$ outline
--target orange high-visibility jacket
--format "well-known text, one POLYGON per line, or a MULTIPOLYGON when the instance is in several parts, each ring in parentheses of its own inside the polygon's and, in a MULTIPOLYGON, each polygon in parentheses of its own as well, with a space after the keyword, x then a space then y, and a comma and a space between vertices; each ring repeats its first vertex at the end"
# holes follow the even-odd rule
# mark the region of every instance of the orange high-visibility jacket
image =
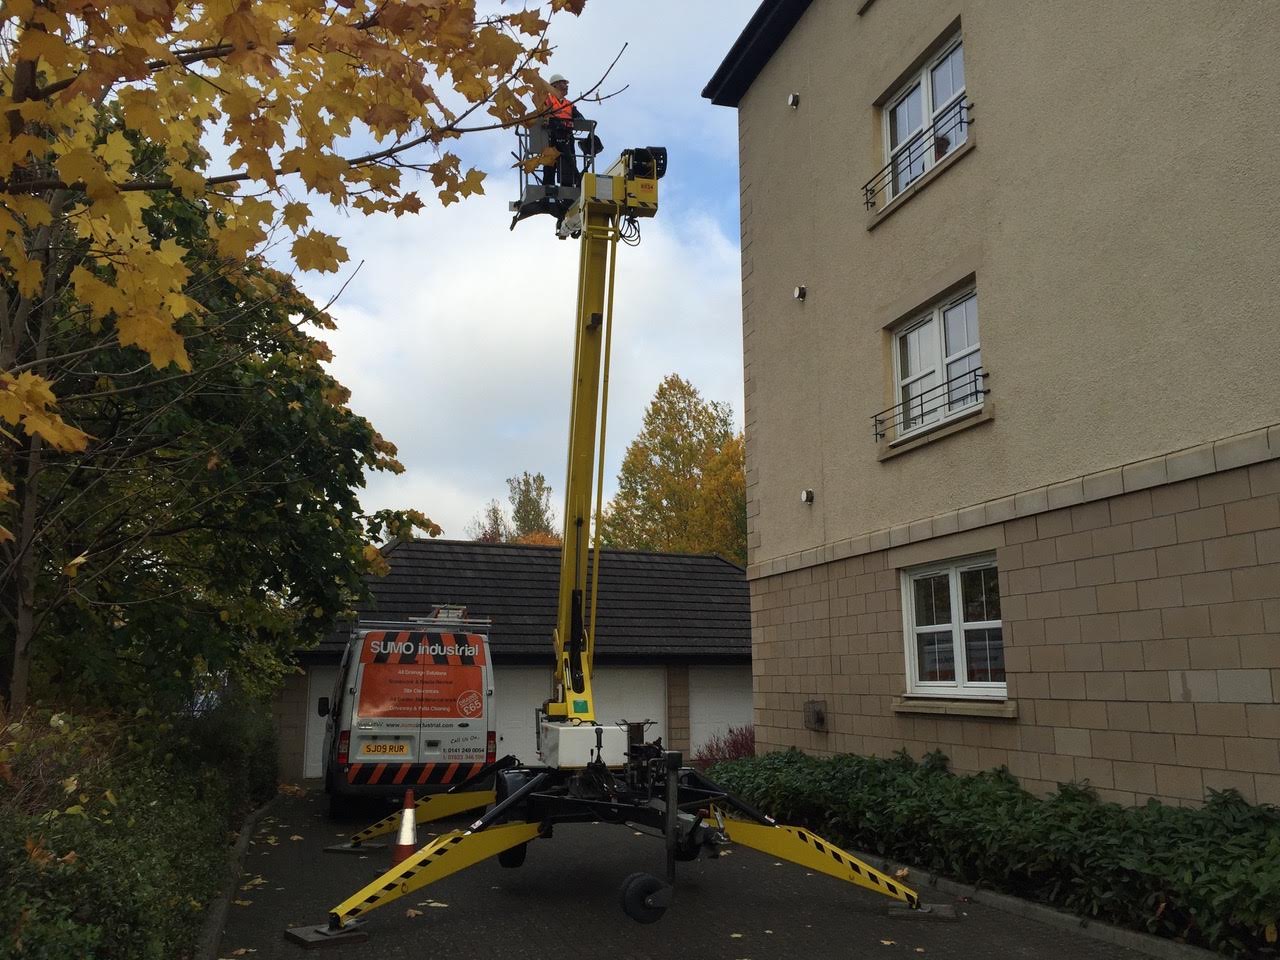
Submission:
POLYGON ((550 109, 548 114, 549 118, 568 122, 573 120, 573 104, 571 100, 558 97, 555 93, 547 93, 547 105, 550 109))

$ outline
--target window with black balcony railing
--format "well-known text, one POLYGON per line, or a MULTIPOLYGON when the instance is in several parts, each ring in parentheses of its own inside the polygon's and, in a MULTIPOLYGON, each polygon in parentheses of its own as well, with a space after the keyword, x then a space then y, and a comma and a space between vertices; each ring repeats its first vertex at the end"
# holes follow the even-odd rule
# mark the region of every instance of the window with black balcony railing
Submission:
POLYGON ((882 209, 935 166, 967 142, 974 104, 968 100, 965 85, 962 41, 957 37, 942 53, 932 59, 889 100, 883 110, 886 163, 864 186, 864 204, 869 210, 882 209))
POLYGON ((988 375, 982 365, 978 323, 978 301, 976 289, 968 288, 913 317, 894 331, 893 372, 895 395, 899 402, 872 416, 875 441, 891 443, 980 409, 989 390, 988 375))
POLYGON ((976 367, 939 384, 918 389, 911 388, 907 399, 873 416, 874 439, 891 443, 915 433, 924 431, 960 414, 975 412, 983 403, 990 389, 986 386, 988 375, 981 367, 976 367))

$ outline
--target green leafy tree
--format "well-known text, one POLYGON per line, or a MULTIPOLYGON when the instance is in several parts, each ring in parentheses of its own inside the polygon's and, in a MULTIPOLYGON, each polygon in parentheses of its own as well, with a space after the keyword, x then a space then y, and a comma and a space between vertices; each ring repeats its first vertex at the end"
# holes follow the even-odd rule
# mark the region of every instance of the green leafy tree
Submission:
POLYGON ((188 294, 201 310, 180 326, 192 369, 155 369, 137 349, 103 350, 103 332, 80 320, 71 302, 62 304, 45 333, 63 410, 94 438, 81 453, 45 449, 36 470, 24 458, 13 496, 29 536, 0 544, 0 608, 7 642, 0 649, 2 695, 16 709, 31 699, 176 708, 209 686, 230 680, 250 690, 266 690, 282 674, 294 648, 318 639, 363 590, 365 573, 386 571, 385 561, 368 540, 438 528, 418 512, 363 514, 356 496, 366 469, 400 471, 394 447, 347 407, 348 392, 322 367, 330 352, 312 332, 332 326, 328 317, 296 289, 290 277, 256 260, 229 263, 219 257, 200 205, 168 195, 148 209, 146 224, 158 243, 177 238, 188 252, 179 266, 189 274, 188 294))
POLYGON ((530 545, 557 545, 562 541, 555 529, 554 512, 551 505, 552 490, 542 473, 531 474, 524 470, 518 477, 507 478, 509 513, 498 500, 492 499, 467 527, 467 536, 472 540, 489 543, 514 543, 530 545))
POLYGON ((693 384, 673 373, 663 380, 645 413, 642 430, 628 447, 618 477, 618 492, 610 503, 602 524, 602 539, 609 546, 670 552, 718 554, 743 565, 746 559, 745 483, 742 437, 733 432, 730 408, 726 404, 705 400, 693 384))
POLYGON ((512 521, 512 539, 516 542, 550 541, 558 542, 553 509, 551 505, 552 490, 541 472, 534 474, 524 471, 521 475, 507 480, 512 521))
POLYGON ((489 502, 479 515, 470 522, 467 528, 467 536, 474 541, 486 543, 503 543, 510 542, 512 535, 511 525, 500 502, 495 499, 489 502))

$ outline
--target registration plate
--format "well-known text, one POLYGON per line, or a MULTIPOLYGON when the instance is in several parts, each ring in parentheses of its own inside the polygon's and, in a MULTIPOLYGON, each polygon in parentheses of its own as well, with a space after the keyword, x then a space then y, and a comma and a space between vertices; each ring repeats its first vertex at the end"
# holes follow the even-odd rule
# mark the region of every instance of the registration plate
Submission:
POLYGON ((375 743, 364 744, 362 750, 363 755, 370 756, 388 756, 407 755, 409 751, 407 743, 375 743))

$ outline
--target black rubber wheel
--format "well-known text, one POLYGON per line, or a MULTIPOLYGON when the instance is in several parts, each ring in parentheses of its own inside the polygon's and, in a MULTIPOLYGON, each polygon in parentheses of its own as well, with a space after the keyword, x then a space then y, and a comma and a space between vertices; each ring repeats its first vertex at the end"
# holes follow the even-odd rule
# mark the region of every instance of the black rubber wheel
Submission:
POLYGON ((526 859, 528 843, 526 842, 502 851, 497 855, 497 859, 500 865, 505 868, 517 868, 523 865, 526 859))
POLYGON ((621 889, 621 906, 626 915, 637 922, 647 924, 657 922, 665 912, 665 907, 651 906, 645 902, 647 897, 663 888, 666 884, 657 877, 646 873, 638 872, 631 875, 625 879, 621 889))

